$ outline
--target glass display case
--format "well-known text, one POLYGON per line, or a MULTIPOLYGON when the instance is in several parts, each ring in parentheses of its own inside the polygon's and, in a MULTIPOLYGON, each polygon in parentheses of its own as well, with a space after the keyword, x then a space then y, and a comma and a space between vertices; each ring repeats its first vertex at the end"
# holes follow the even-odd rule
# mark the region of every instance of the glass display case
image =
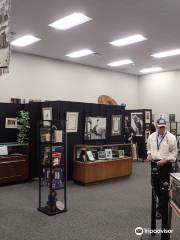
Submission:
POLYGON ((73 179, 77 182, 81 183, 86 184, 93 182, 97 182, 129 175, 132 173, 132 145, 129 143, 125 144, 118 144, 96 145, 74 145, 74 154, 73 175, 73 179))
POLYGON ((90 163, 91 162, 96 162, 100 161, 100 162, 104 161, 113 160, 120 160, 125 159, 132 158, 132 150, 131 152, 132 147, 131 144, 112 144, 110 145, 75 145, 74 148, 74 161, 86 162, 90 163))
POLYGON ((64 121, 46 121, 48 120, 39 122, 40 149, 39 153, 40 163, 39 188, 39 206, 38 210, 48 215, 54 215, 63 212, 67 211, 66 200, 66 150, 66 142, 65 125, 64 121))

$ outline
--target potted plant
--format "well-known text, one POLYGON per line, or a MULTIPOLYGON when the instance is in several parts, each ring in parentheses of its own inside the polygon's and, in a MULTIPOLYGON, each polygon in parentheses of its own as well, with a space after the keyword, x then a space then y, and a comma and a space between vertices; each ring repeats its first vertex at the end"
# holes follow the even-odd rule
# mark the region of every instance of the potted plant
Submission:
POLYGON ((29 123, 29 112, 27 111, 21 110, 20 113, 20 117, 18 119, 18 124, 17 129, 18 127, 19 132, 17 136, 17 142, 22 144, 23 143, 27 143, 29 142, 29 138, 28 135, 30 126, 29 123))

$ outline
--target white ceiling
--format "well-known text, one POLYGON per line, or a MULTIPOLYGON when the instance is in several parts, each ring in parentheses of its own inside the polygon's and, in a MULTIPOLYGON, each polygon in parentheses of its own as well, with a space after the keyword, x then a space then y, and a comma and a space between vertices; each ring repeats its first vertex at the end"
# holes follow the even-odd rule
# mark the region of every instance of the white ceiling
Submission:
POLYGON ((179 25, 180 19, 180 0, 12 0, 11 27, 11 31, 15 33, 14 38, 27 34, 33 34, 42 40, 37 43, 31 45, 24 48, 14 48, 15 50, 36 55, 69 61, 65 54, 84 48, 89 48, 98 53, 97 55, 91 55, 81 58, 73 60, 74 62, 87 65, 135 74, 139 74, 139 69, 157 66, 163 67, 166 71, 171 70, 180 69, 180 56, 170 57, 162 59, 155 59, 150 56, 153 53, 176 48, 180 48, 180 29, 179 25), (94 20, 65 31, 59 31, 49 27, 48 24, 73 12, 82 12, 94 20), (123 47, 114 47, 108 43, 119 38, 129 36, 137 33, 142 34, 149 39, 146 41, 123 47), (120 60, 126 58, 132 59, 136 64, 133 66, 112 68, 106 65, 112 61, 120 60))

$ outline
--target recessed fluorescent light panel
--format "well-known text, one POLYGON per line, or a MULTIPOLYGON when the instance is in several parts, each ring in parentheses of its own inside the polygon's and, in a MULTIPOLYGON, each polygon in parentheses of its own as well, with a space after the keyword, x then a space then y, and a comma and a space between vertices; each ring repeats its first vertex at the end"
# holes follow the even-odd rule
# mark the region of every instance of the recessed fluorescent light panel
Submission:
POLYGON ((117 61, 109 63, 107 65, 112 67, 116 67, 126 65, 134 63, 133 62, 133 61, 129 59, 125 59, 123 60, 117 61))
POLYGON ((48 25, 51 27, 61 30, 66 30, 74 27, 78 25, 82 24, 91 20, 93 20, 82 13, 76 13, 76 12, 72 14, 58 20, 48 25))
POLYGON ((28 45, 32 44, 41 40, 41 39, 34 37, 36 36, 30 35, 25 35, 17 39, 15 39, 15 40, 11 42, 11 45, 19 47, 24 47, 28 45))
POLYGON ((124 46, 139 42, 146 40, 148 39, 146 38, 142 35, 138 34, 130 36, 129 37, 123 38, 110 42, 111 45, 112 43, 112 45, 120 47, 120 46, 124 46))
POLYGON ((151 68, 148 68, 142 69, 138 72, 142 73, 146 74, 144 73, 149 73, 158 72, 163 70, 163 68, 159 67, 155 67, 151 68))
POLYGON ((151 55, 152 57, 157 58, 162 58, 171 56, 180 55, 180 49, 173 49, 175 50, 171 50, 157 53, 151 55))
POLYGON ((93 50, 87 49, 84 49, 70 53, 65 56, 67 56, 71 58, 77 58, 81 57, 95 53, 96 52, 91 51, 93 50))

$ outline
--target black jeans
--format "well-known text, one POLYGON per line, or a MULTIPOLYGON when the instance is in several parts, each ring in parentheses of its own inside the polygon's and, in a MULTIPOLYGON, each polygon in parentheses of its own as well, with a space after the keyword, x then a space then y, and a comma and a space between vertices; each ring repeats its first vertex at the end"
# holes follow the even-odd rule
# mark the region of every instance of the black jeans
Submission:
POLYGON ((162 212, 162 191, 163 183, 166 182, 170 183, 170 174, 172 171, 172 163, 168 163, 162 166, 158 166, 156 162, 151 162, 151 173, 153 168, 157 168, 158 174, 157 181, 154 187, 155 193, 157 195, 159 202, 157 209, 160 212, 162 212))

